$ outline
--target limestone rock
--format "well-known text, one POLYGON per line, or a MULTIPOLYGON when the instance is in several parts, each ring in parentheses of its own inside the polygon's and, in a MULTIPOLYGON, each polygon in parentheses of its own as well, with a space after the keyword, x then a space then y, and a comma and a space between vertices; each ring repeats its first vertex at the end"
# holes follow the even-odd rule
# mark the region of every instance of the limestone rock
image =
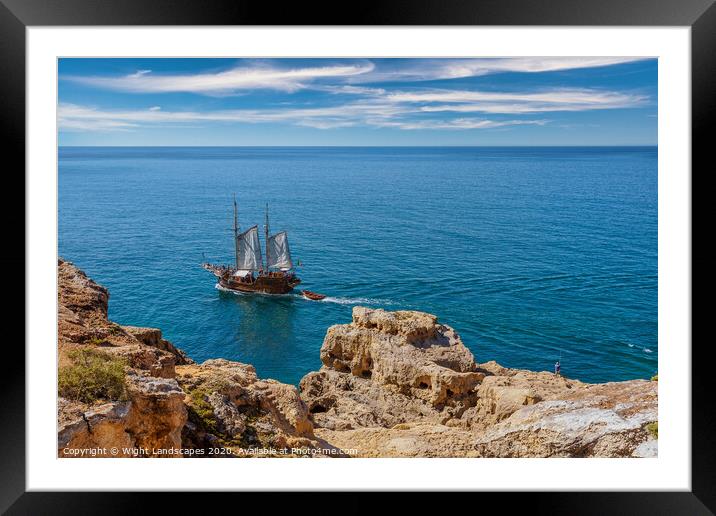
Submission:
MULTIPOLYGON (((558 399, 521 406, 500 422, 483 425, 464 425, 460 419, 453 418, 442 424, 427 419, 382 426, 345 428, 335 425, 322 425, 315 430, 316 435, 338 447, 355 449, 359 457, 656 457, 658 452, 658 443, 646 429, 646 425, 657 420, 657 399, 655 382, 635 381, 593 385, 582 384, 558 399)), ((463 417, 472 418, 474 413, 466 413, 463 417)))
POLYGON ((654 453, 655 447, 652 443, 647 450, 645 443, 653 440, 644 426, 657 420, 657 382, 635 380, 633 381, 589 385, 585 384, 556 399, 522 407, 507 418, 478 434, 475 443, 476 449, 482 456, 503 457, 584 457, 588 456, 607 457, 628 457, 637 454, 654 453))
POLYGON ((305 404, 301 399, 298 390, 295 386, 285 384, 272 380, 261 380, 252 385, 250 389, 259 401, 261 409, 271 414, 273 425, 283 432, 289 434, 301 436, 312 436, 313 426, 308 417, 308 410, 305 404))
POLYGON ((150 328, 130 326, 121 326, 122 331, 123 330, 143 344, 169 353, 175 356, 175 365, 185 365, 194 363, 183 351, 177 348, 170 342, 162 338, 162 334, 161 330, 154 328, 150 328))
POLYGON ((109 293, 106 288, 99 285, 87 277, 85 273, 64 260, 60 258, 58 262, 58 281, 61 287, 58 291, 59 304, 74 313, 83 314, 86 318, 95 317, 106 320, 108 305, 109 293))
POLYGON ((130 375, 128 383, 128 391, 131 403, 131 408, 128 419, 127 432, 132 435, 134 441, 137 446, 149 449, 181 449, 181 435, 182 429, 187 420, 187 411, 184 405, 184 394, 175 379, 155 378, 150 376, 130 375))
POLYGON ((586 385, 578 381, 569 379, 546 372, 536 372, 504 368, 495 363, 479 364, 477 369, 484 371, 486 375, 476 392, 477 398, 475 406, 468 409, 461 417, 461 421, 464 425, 475 428, 484 428, 505 419, 524 406, 531 405, 544 400, 558 399, 586 385))
POLYGON ((94 455, 98 457, 128 457, 140 452, 142 456, 162 456, 161 450, 177 450, 181 448, 181 432, 186 422, 187 413, 183 403, 184 393, 180 390, 176 381, 149 377, 131 376, 128 383, 129 399, 125 401, 110 402, 90 407, 61 398, 59 405, 58 454, 62 457, 93 456, 76 454, 81 450, 106 449, 104 454, 94 455), (118 450, 116 454, 107 454, 111 448, 118 450), (144 451, 136 452, 141 447, 144 451))
POLYGON ((233 438, 239 438, 246 430, 246 426, 247 416, 239 411, 238 407, 232 403, 230 397, 215 391, 206 396, 206 400, 212 408, 214 417, 216 418, 218 432, 233 438))
POLYGON ((132 454, 126 450, 135 444, 131 437, 125 430, 131 404, 127 402, 112 402, 103 404, 88 410, 83 407, 74 406, 70 407, 71 402, 60 397, 60 419, 58 429, 58 457, 111 457, 109 450, 115 446, 118 451, 117 457, 126 457, 132 454))
MULTIPOLYGON (((326 369, 370 380, 371 384, 384 387, 387 393, 397 393, 424 402, 439 411, 448 406, 463 409, 474 402, 474 390, 485 375, 477 371, 472 355, 452 328, 438 323, 435 316, 421 312, 409 311, 386 312, 385 310, 354 307, 352 324, 333 326, 329 328, 320 351, 320 357, 326 369)), ((323 377, 314 377, 304 382, 314 384, 323 377)))
POLYGON ((300 382, 301 397, 306 401, 313 420, 318 427, 339 430, 353 429, 364 427, 391 427, 397 424, 415 420, 432 421, 440 421, 444 416, 436 408, 422 400, 401 393, 397 387, 392 385, 384 386, 371 380, 323 368, 320 372, 309 373, 300 382))
POLYGON ((102 351, 112 355, 124 358, 130 367, 134 369, 145 371, 152 376, 163 378, 174 378, 175 374, 176 357, 172 354, 155 348, 138 344, 128 344, 121 346, 111 346, 103 347, 102 351))
POLYGON ((199 447, 222 445, 227 447, 236 446, 263 446, 286 447, 315 445, 312 425, 305 403, 301 400, 296 387, 271 380, 259 380, 253 366, 216 358, 200 364, 177 367, 177 379, 185 392, 191 426, 185 429, 184 439, 190 446, 199 447))
POLYGON ((416 422, 407 424, 400 424, 390 428, 362 428, 339 431, 320 428, 316 430, 316 435, 344 450, 356 450, 358 457, 458 457, 463 458, 480 456, 472 444, 473 434, 469 431, 438 424, 416 422))

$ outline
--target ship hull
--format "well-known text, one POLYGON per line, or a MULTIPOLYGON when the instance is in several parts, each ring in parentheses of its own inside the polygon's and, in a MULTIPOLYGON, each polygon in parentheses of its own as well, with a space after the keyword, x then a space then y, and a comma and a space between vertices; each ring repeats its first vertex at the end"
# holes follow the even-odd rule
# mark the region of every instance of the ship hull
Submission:
POLYGON ((251 293, 276 294, 285 294, 289 293, 300 283, 300 279, 294 276, 261 276, 256 277, 251 283, 241 281, 232 277, 223 276, 219 278, 219 284, 224 288, 240 292, 251 293))

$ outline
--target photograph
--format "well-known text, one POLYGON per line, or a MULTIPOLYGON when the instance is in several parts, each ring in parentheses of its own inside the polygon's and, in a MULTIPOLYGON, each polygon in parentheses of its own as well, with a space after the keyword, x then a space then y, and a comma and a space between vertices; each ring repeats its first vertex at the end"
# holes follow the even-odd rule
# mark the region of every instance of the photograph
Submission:
POLYGON ((642 56, 365 57, 57 57, 57 157, 57 458, 314 458, 629 458, 635 461, 659 457, 659 57, 642 56))

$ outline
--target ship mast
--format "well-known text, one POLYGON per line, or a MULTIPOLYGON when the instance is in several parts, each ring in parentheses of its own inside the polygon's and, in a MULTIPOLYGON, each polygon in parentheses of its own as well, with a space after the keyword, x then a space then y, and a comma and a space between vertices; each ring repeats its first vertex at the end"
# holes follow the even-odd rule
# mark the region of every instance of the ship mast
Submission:
POLYGON ((269 222, 268 203, 266 203, 265 227, 265 232, 266 254, 266 271, 268 274, 269 268, 269 222))
POLYGON ((236 266, 238 270, 239 264, 239 258, 238 233, 239 229, 238 222, 237 207, 236 196, 234 193, 234 199, 233 203, 234 207, 234 236, 235 252, 236 266))

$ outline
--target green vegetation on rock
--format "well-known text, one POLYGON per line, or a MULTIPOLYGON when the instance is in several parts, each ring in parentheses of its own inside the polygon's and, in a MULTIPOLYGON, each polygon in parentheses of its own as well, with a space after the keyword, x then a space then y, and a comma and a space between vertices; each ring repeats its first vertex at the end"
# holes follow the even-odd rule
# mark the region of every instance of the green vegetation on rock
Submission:
POLYGON ((654 439, 658 439, 658 422, 654 422, 647 424, 645 427, 646 429, 654 439))
POLYGON ((101 346, 107 343, 104 339, 97 337, 92 337, 86 341, 86 345, 87 344, 95 346, 101 346))
POLYGON ((126 375, 125 371, 126 361, 95 349, 82 348, 68 352, 68 358, 72 361, 71 365, 60 368, 58 372, 58 392, 60 396, 85 403, 92 403, 98 400, 109 400, 113 401, 126 399, 126 375))
POLYGON ((246 417, 246 428, 240 435, 233 437, 221 431, 213 406, 209 403, 208 398, 212 393, 225 391, 232 386, 229 382, 222 380, 211 380, 197 386, 183 386, 191 401, 187 404, 188 418, 200 431, 211 434, 216 438, 214 446, 233 448, 238 447, 245 448, 265 446, 270 447, 270 442, 264 442, 254 426, 259 417, 255 407, 241 407, 249 410, 242 410, 246 417))
POLYGON ((121 335, 123 332, 121 326, 115 323, 111 323, 109 327, 108 331, 110 335, 121 335))
POLYGON ((204 431, 214 434, 217 434, 217 423, 212 406, 208 403, 207 398, 210 392, 203 388, 199 387, 188 391, 192 403, 188 407, 188 416, 191 421, 204 431))

